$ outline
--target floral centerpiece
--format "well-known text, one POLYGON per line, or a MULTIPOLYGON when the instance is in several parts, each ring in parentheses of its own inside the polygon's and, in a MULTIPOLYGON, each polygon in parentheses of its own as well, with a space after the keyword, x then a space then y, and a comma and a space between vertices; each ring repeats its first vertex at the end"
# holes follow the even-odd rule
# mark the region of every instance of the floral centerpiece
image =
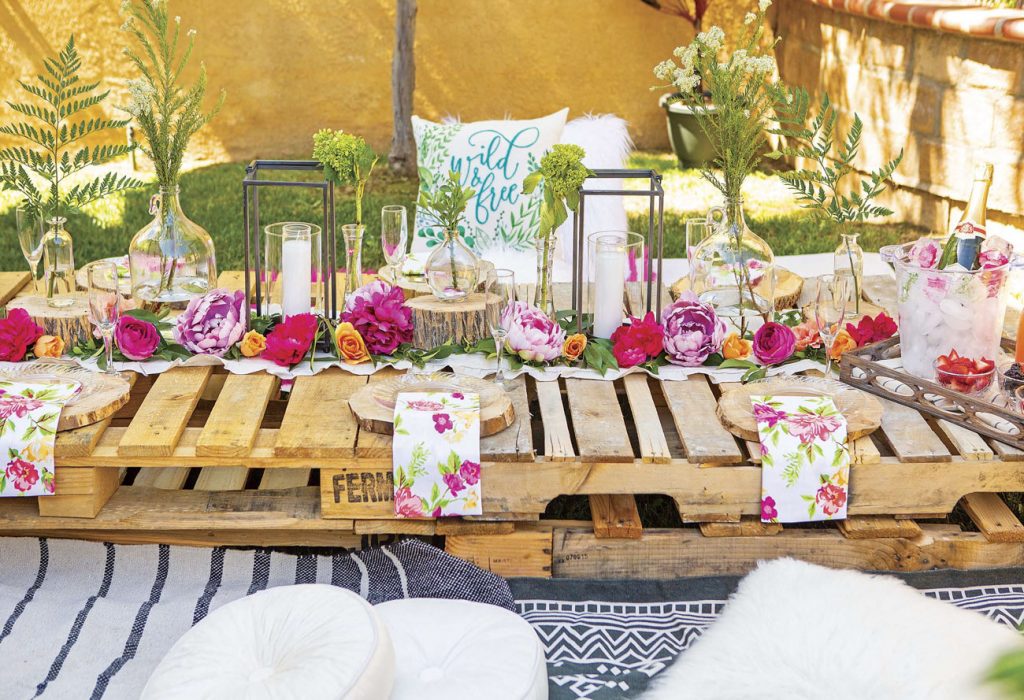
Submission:
POLYGON ((772 1, 759 0, 758 9, 744 18, 745 32, 737 48, 722 60, 725 34, 718 26, 698 33, 694 41, 675 50, 673 57, 655 67, 655 75, 674 86, 692 108, 700 127, 714 146, 715 156, 701 171, 702 176, 722 194, 725 206, 714 208, 709 214, 709 223, 715 226, 714 232, 694 249, 690 268, 690 287, 700 298, 713 304, 719 315, 730 319, 742 335, 746 330, 749 318, 759 316, 766 322, 774 308, 774 256, 768 244, 748 229, 743 214, 741 192, 744 179, 758 167, 766 150, 768 122, 777 104, 787 99, 786 88, 775 79, 774 42, 763 42, 765 14, 772 1), (705 91, 710 94, 713 107, 705 101, 705 91), (752 280, 752 270, 757 270, 761 278, 752 280))
POLYGON ((554 301, 551 286, 552 268, 556 239, 555 232, 568 218, 568 211, 576 211, 579 205, 579 190, 587 178, 595 174, 582 163, 586 154, 582 147, 572 144, 557 144, 541 158, 540 167, 523 180, 523 193, 529 195, 539 186, 543 186, 543 197, 540 215, 540 224, 537 234, 537 284, 533 303, 549 315, 555 315, 554 301))
POLYGON ((150 212, 155 218, 134 236, 129 247, 129 266, 131 271, 133 296, 143 301, 156 303, 185 302, 202 295, 215 285, 217 277, 214 243, 208 232, 185 215, 179 201, 179 175, 187 146, 193 135, 209 122, 222 107, 225 96, 223 90, 210 110, 202 110, 207 88, 206 66, 200 64, 196 82, 186 87, 180 82, 194 49, 196 30, 188 29, 182 38, 181 17, 171 17, 167 0, 124 0, 121 11, 128 16, 122 28, 135 39, 138 49, 125 49, 125 54, 142 76, 129 82, 130 102, 126 109, 140 129, 143 139, 138 148, 153 162, 159 191, 150 201, 150 212))
POLYGON ((434 296, 444 301, 458 301, 464 299, 476 289, 479 279, 479 259, 461 240, 460 227, 469 201, 475 194, 475 189, 461 186, 461 173, 450 170, 447 181, 431 192, 420 192, 417 206, 426 219, 444 230, 444 241, 431 252, 425 265, 425 276, 434 296))

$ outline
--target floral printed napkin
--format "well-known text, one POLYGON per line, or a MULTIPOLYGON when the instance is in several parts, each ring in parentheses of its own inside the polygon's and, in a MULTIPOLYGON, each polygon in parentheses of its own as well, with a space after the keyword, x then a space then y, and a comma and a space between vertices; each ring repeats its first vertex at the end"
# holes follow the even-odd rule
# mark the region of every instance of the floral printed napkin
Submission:
POLYGON ((395 515, 404 518, 424 518, 481 514, 479 395, 470 393, 424 392, 412 392, 398 394, 394 416, 393 456, 395 515))
POLYGON ((0 382, 0 454, 3 466, 0 470, 0 497, 17 496, 51 496, 55 490, 55 473, 53 449, 60 414, 65 403, 81 390, 81 386, 75 382, 45 383, 0 382))
POLYGON ((847 424, 829 396, 752 396, 753 411, 758 425, 762 459, 762 493, 761 522, 786 523, 846 519, 850 456, 847 441, 847 424))

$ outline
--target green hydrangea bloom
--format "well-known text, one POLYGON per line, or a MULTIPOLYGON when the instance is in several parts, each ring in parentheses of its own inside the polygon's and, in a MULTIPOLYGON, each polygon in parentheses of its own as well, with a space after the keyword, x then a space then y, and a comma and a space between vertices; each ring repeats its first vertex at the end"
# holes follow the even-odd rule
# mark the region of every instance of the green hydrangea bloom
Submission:
POLYGON ((575 192, 579 189, 590 174, 590 170, 581 163, 585 153, 584 149, 577 145, 571 144, 557 144, 547 153, 543 156, 540 163, 544 178, 544 186, 551 189, 553 195, 557 198, 564 199, 570 193, 575 192))

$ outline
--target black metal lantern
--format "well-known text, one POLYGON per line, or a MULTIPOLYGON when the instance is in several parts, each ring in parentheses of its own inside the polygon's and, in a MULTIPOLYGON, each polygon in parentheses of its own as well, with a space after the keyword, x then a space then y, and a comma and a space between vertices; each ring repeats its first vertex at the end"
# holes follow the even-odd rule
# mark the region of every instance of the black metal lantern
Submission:
POLYGON ((263 315, 269 312, 269 295, 264 306, 261 271, 266 269, 261 241, 262 229, 260 224, 259 189, 269 187, 305 188, 321 190, 323 224, 320 239, 320 269, 323 275, 324 301, 323 314, 329 318, 337 318, 339 313, 335 278, 336 262, 336 234, 334 184, 326 179, 315 181, 287 181, 275 179, 262 179, 262 171, 307 173, 316 172, 322 173, 324 167, 316 160, 254 160, 247 166, 243 186, 243 213, 245 270, 244 275, 246 299, 254 302, 256 315, 263 315))
POLYGON ((647 252, 644 269, 646 286, 646 311, 654 311, 659 322, 661 317, 664 240, 664 193, 661 174, 653 170, 627 169, 597 169, 589 179, 643 179, 648 181, 648 189, 588 189, 586 181, 579 191, 579 204, 573 215, 573 261, 572 304, 579 332, 583 332, 585 243, 584 237, 586 202, 588 198, 600 196, 645 197, 649 199, 649 207, 646 243, 647 252), (654 266, 655 256, 657 260, 656 276, 654 266), (658 281, 656 292, 654 282, 655 276, 658 281), (656 301, 652 309, 652 295, 656 301))

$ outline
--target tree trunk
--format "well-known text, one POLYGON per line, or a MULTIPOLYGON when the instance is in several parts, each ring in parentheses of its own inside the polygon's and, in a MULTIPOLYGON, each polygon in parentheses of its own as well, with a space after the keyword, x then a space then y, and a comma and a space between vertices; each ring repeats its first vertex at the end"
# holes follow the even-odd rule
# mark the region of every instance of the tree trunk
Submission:
POLYGON ((394 53, 392 67, 393 138, 389 155, 389 165, 393 170, 407 174, 415 172, 415 146, 411 122, 415 84, 415 69, 414 48, 415 20, 417 9, 417 0, 397 0, 394 53))

